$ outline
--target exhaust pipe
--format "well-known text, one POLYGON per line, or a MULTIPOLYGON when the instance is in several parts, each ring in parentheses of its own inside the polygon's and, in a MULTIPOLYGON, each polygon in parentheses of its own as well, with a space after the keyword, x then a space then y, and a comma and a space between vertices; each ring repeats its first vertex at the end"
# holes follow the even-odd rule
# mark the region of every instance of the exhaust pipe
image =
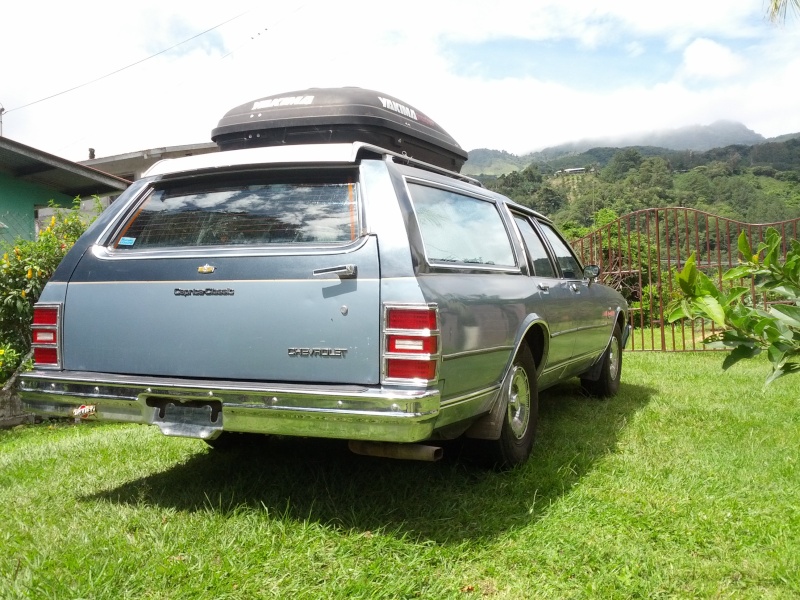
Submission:
POLYGON ((386 442, 374 442, 358 440, 349 440, 348 445, 350 451, 356 454, 367 456, 398 459, 426 461, 431 462, 437 461, 443 457, 443 450, 441 447, 417 444, 396 443, 386 442))

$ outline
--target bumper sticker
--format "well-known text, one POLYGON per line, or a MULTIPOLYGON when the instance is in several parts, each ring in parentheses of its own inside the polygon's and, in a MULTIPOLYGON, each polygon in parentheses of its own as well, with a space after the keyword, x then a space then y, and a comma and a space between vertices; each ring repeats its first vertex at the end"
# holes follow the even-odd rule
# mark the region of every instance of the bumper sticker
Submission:
POLYGON ((73 417, 85 419, 91 416, 96 414, 96 405, 82 405, 73 409, 72 412, 73 417))

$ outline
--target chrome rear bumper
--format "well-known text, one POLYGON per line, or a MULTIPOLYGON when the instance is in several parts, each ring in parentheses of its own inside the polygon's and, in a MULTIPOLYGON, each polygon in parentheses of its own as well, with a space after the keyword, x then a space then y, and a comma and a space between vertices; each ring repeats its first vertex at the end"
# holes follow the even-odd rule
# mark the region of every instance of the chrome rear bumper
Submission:
POLYGON ((214 439, 224 431, 394 442, 415 442, 429 438, 440 410, 440 395, 437 389, 414 388, 410 389, 336 385, 322 386, 293 384, 279 385, 266 383, 175 379, 82 372, 59 372, 39 370, 20 375, 18 391, 25 409, 38 415, 148 424, 157 425, 165 435, 214 439))

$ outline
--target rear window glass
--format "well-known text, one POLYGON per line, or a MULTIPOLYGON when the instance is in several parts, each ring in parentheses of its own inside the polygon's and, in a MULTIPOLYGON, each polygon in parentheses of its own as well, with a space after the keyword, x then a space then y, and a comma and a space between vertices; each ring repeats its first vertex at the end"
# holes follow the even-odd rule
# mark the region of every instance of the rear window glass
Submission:
POLYGON ((170 247, 287 244, 313 245, 346 243, 358 237, 357 185, 350 182, 315 182, 274 182, 221 186, 154 189, 112 242, 113 247, 119 250, 164 248, 170 247))
POLYGON ((496 206, 492 203, 448 190, 410 183, 409 187, 428 260, 432 262, 449 263, 461 263, 515 267, 516 263, 508 234, 496 206))

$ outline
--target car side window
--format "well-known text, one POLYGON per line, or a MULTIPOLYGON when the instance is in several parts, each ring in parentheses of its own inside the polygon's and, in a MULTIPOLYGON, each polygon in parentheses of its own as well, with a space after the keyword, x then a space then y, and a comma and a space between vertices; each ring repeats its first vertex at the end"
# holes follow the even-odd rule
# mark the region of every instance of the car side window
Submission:
POLYGON ((524 216, 515 214, 514 217, 525 244, 533 269, 533 274, 542 277, 548 277, 552 278, 556 277, 555 271, 543 242, 528 219, 524 216))
POLYGON ((545 223, 539 223, 546 237, 552 248, 558 263, 563 277, 569 279, 582 279, 582 268, 568 244, 561 237, 551 226, 545 223))
POLYGON ((409 187, 424 245, 427 259, 434 263, 481 265, 517 267, 508 232, 494 203, 450 190, 409 182, 409 187))

